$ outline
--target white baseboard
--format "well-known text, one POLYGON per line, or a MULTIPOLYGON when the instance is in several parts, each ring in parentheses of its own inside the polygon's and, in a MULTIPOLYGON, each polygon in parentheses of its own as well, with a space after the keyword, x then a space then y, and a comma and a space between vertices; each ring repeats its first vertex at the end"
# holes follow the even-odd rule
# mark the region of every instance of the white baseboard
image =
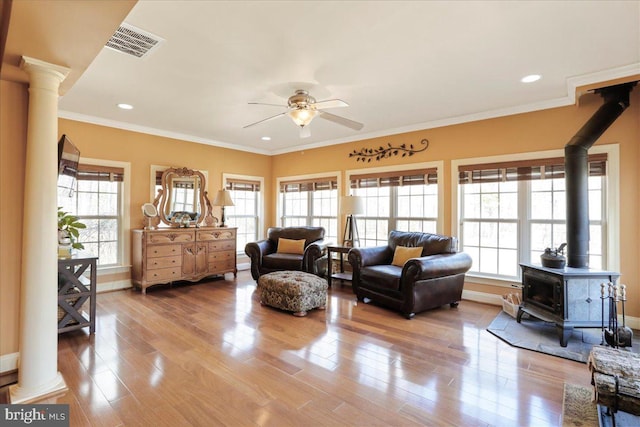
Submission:
POLYGON ((238 271, 249 270, 250 270, 250 263, 238 263, 236 267, 238 271))
POLYGON ((0 373, 3 373, 17 370, 18 368, 19 353, 18 352, 12 353, 0 356, 0 373))
POLYGON ((106 292, 124 289, 131 288, 132 286, 131 282, 128 278, 127 280, 122 280, 109 282, 99 283, 96 290, 97 293, 106 292))
MULTIPOLYGON (((639 330, 640 328, 640 318, 636 317, 626 316, 626 326, 633 328, 631 329, 639 330)), ((637 336, 634 337, 635 340, 639 340, 640 336, 635 335, 637 336)), ((622 319, 620 318, 618 323, 622 324, 622 319)))
POLYGON ((468 290, 463 290, 462 297, 463 299, 493 305, 502 306, 502 296, 494 294, 468 290))
MULTIPOLYGON (((502 306, 502 296, 494 294, 468 290, 463 290, 462 298, 466 300, 493 305, 502 306)), ((626 326, 633 328, 631 329, 640 330, 640 318, 626 315, 626 326)), ((620 314, 619 319, 620 326, 622 323, 622 318, 620 314)), ((634 337, 635 340, 640 339, 640 336, 634 337)))

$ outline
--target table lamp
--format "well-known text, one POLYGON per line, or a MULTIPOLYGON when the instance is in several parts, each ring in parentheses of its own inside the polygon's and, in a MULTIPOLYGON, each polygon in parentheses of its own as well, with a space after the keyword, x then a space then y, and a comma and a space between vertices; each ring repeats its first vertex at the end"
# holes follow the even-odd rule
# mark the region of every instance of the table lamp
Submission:
POLYGON ((230 193, 225 189, 223 189, 218 191, 214 200, 213 203, 214 206, 221 206, 221 223, 220 227, 226 227, 225 220, 225 206, 235 206, 230 196, 230 193))

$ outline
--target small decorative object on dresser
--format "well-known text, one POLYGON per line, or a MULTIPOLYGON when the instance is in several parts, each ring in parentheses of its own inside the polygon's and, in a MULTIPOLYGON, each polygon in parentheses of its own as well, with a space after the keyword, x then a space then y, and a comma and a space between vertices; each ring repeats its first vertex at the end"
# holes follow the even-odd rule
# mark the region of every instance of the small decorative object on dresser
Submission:
POLYGON ((145 229, 151 229, 149 230, 156 229, 152 222, 152 219, 157 217, 158 213, 157 209, 155 205, 151 203, 146 203, 142 205, 142 211, 145 218, 145 229))

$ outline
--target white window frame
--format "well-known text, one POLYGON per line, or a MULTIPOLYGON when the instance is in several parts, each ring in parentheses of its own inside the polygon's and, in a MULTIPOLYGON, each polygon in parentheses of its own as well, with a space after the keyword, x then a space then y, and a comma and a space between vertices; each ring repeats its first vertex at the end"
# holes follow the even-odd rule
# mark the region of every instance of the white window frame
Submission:
POLYGON ((345 180, 347 184, 344 189, 344 196, 350 195, 351 190, 350 185, 352 175, 371 174, 393 172, 399 172, 420 169, 437 169, 437 195, 438 205, 436 223, 436 231, 439 235, 444 233, 444 208, 445 204, 444 197, 444 161, 435 161, 431 162, 424 162, 401 165, 345 170, 345 180))
MULTIPOLYGON (((603 185, 603 192, 606 199, 607 208, 602 219, 602 224, 606 234, 606 242, 604 246, 605 253, 603 255, 607 261, 607 265, 603 265, 604 270, 620 271, 620 179, 619 168, 620 164, 619 145, 618 143, 593 146, 589 151, 590 154, 607 153, 607 173, 603 185)), ((459 167, 463 165, 506 162, 524 160, 564 157, 564 149, 491 156, 487 157, 457 159, 451 161, 451 229, 453 235, 460 235, 460 213, 461 196, 459 190, 459 167)), ((466 273, 466 282, 512 288, 513 279, 492 278, 466 273)))
MULTIPOLYGON (((264 223, 265 214, 264 216, 265 196, 265 183, 264 177, 258 176, 243 175, 239 174, 223 173, 222 180, 222 187, 226 188, 229 179, 256 181, 260 183, 257 217, 257 239, 260 240, 265 238, 264 223)), ((237 248, 238 254, 244 254, 244 248, 237 248)))
POLYGON ((278 177, 276 179, 276 195, 277 199, 276 206, 276 214, 277 222, 282 228, 282 207, 280 193, 281 183, 291 181, 316 179, 317 178, 335 178, 337 182, 337 202, 338 210, 336 213, 336 218, 337 224, 336 226, 337 238, 340 239, 340 218, 339 212, 340 190, 342 187, 342 179, 340 171, 326 171, 328 172, 301 175, 278 177))
POLYGON ((118 213, 121 225, 118 237, 118 251, 121 255, 119 265, 102 266, 97 266, 97 274, 100 275, 124 273, 130 272, 131 265, 130 240, 130 232, 131 228, 130 223, 131 201, 130 197, 131 191, 131 163, 127 162, 80 157, 80 164, 93 165, 109 167, 118 167, 124 169, 124 177, 121 186, 120 210, 118 213))

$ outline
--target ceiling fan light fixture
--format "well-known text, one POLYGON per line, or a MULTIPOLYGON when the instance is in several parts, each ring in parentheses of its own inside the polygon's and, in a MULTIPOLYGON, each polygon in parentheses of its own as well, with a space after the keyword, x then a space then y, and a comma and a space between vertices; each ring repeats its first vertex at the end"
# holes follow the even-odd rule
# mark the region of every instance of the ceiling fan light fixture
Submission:
POLYGON ((314 109, 303 108, 299 109, 293 109, 288 112, 288 114, 297 126, 302 126, 300 127, 308 126, 316 115, 318 114, 318 111, 314 109))

